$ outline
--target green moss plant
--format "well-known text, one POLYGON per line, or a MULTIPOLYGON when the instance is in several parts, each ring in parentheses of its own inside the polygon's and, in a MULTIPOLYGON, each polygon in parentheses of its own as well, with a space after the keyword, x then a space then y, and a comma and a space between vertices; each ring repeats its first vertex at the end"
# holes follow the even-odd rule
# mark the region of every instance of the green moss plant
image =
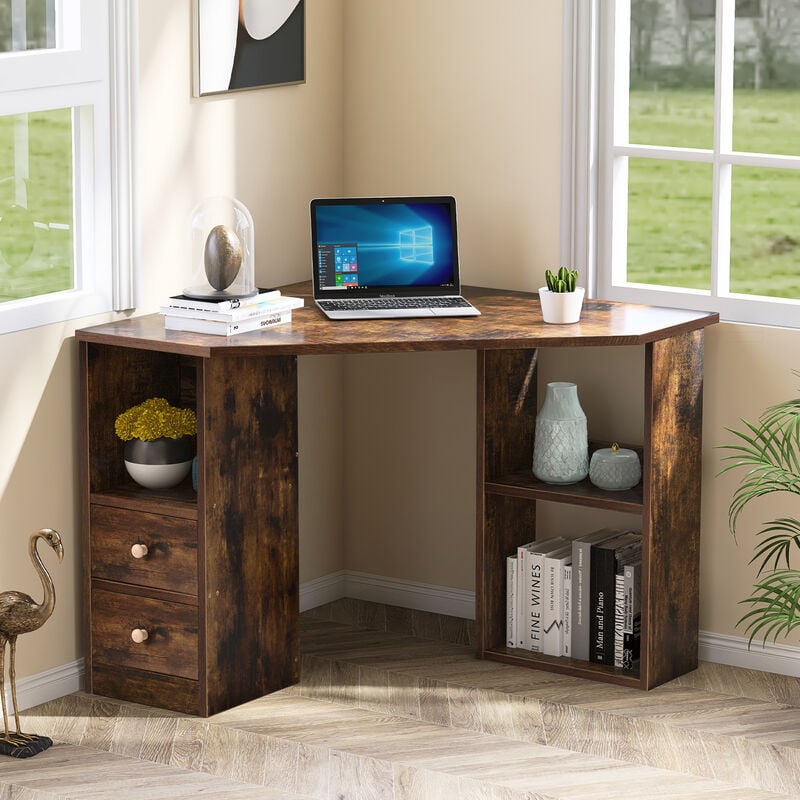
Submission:
POLYGON ((165 398, 153 397, 121 413, 115 420, 115 433, 123 441, 137 439, 149 441, 161 438, 177 438, 196 434, 196 415, 193 410, 173 407, 165 398))

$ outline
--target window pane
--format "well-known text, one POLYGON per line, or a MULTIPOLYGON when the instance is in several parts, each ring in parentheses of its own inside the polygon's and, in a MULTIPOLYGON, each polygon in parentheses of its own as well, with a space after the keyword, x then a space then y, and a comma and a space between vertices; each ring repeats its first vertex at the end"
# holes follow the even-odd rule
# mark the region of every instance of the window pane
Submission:
POLYGON ((712 190, 713 170, 711 165, 688 162, 630 158, 629 162, 627 276, 629 282, 705 290, 710 290, 712 190))
POLYGON ((800 23, 800 4, 795 0, 751 0, 749 9, 737 4, 736 31, 733 146, 735 150, 792 155, 800 155, 800 23))
POLYGON ((713 145, 715 23, 714 18, 714 4, 695 0, 631 0, 629 142, 640 144, 711 149, 713 145))
POLYGON ((52 48, 56 47, 55 22, 55 0, 0 0, 0 52, 20 51, 52 48))
POLYGON ((732 184, 731 291, 737 293, 800 299, 800 172, 787 170, 734 167, 732 184))
POLYGON ((49 111, 0 117, 0 302, 45 294, 73 288, 73 218, 72 109, 59 109, 49 111))

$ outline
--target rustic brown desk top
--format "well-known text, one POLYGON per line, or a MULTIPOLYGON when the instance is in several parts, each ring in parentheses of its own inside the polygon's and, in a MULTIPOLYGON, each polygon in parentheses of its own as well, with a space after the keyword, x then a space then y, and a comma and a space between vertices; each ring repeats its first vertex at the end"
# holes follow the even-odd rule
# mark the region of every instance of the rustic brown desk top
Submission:
POLYGON ((719 314, 633 304, 591 300, 585 301, 580 323, 568 325, 543 323, 537 294, 464 286, 464 293, 483 314, 478 317, 452 318, 413 318, 386 320, 329 321, 312 302, 310 281, 281 287, 283 295, 305 297, 306 307, 294 311, 291 323, 264 330, 227 337, 178 331, 165 331, 161 314, 141 316, 80 330, 76 334, 78 340, 206 357, 216 354, 245 355, 323 354, 396 351, 520 349, 542 346, 628 345, 644 344, 717 323, 719 314))

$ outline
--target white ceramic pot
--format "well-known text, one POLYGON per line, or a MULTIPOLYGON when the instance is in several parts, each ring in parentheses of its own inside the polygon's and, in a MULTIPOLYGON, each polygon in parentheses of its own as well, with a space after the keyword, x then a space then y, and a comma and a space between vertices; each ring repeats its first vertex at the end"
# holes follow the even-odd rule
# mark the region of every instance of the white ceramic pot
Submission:
POLYGON ((549 291, 545 286, 538 290, 543 319, 546 323, 565 324, 574 323, 579 321, 585 293, 584 287, 576 287, 575 291, 562 293, 549 291))

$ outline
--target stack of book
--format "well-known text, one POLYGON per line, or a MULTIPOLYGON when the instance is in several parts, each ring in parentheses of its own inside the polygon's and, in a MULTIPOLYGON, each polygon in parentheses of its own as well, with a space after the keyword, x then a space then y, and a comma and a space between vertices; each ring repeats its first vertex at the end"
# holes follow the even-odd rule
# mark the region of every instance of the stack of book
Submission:
POLYGON ((634 669, 640 655, 641 533, 604 528, 572 539, 557 537, 527 543, 507 557, 507 646, 549 655, 562 656, 604 664, 626 670, 634 669))
POLYGON ((239 299, 206 299, 200 300, 182 295, 172 296, 160 309, 167 330, 177 330, 228 336, 262 329, 290 322, 293 309, 303 307, 303 298, 283 296, 279 290, 264 290, 253 296, 239 299))

